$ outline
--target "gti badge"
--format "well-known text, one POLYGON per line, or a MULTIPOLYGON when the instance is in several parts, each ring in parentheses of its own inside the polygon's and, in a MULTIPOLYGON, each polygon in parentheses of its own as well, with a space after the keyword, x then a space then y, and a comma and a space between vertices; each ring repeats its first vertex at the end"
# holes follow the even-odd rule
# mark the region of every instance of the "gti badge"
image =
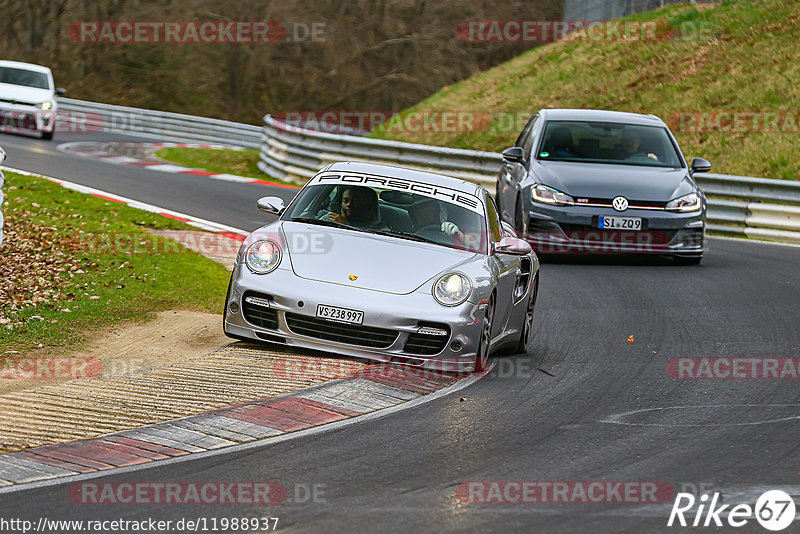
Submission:
POLYGON ((612 206, 615 210, 620 212, 625 211, 628 207, 628 201, 625 197, 621 196, 616 196, 612 201, 612 206))
POLYGON ((350 281, 354 281, 357 280, 358 276, 356 275, 349 275, 349 279, 350 281))

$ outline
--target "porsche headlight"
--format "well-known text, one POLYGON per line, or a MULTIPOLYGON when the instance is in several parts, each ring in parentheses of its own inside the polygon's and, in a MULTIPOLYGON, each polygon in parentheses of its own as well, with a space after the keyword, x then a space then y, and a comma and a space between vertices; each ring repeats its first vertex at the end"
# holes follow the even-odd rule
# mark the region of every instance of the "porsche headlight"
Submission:
POLYGON ((469 278, 464 275, 456 273, 450 273, 440 277, 433 286, 433 295, 438 302, 443 305, 449 307, 458 305, 464 302, 470 295, 472 288, 469 278))
POLYGON ((47 101, 40 103, 36 104, 36 107, 42 110, 48 110, 52 108, 52 102, 48 101, 47 101))
POLYGON ((574 203, 573 198, 569 195, 551 187, 546 186, 542 184, 536 184, 532 189, 532 201, 557 205, 565 205, 574 203))
POLYGON ((682 212, 688 212, 700 210, 702 207, 700 196, 695 193, 691 193, 672 200, 666 204, 666 209, 670 210, 682 212))
POLYGON ((272 271, 277 267, 281 260, 282 254, 281 249, 278 244, 270 240, 261 240, 253 243, 247 250, 245 257, 245 261, 248 267, 256 274, 266 274, 272 271))

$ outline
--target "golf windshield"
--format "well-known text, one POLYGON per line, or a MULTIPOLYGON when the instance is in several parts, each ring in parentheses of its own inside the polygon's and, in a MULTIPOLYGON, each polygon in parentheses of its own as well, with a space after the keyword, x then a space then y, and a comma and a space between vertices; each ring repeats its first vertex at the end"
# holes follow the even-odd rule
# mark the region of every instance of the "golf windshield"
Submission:
POLYGON ((569 121, 547 121, 537 156, 538 161, 558 161, 617 164, 680 168, 683 164, 678 152, 665 127, 632 124, 599 122, 569 121))

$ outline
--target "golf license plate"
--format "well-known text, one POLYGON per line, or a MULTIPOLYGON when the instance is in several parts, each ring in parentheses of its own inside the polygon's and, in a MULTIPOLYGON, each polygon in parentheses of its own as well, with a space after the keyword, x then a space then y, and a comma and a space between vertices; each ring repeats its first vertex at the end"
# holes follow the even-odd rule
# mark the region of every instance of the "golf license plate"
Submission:
POLYGON ((344 323, 361 325, 363 322, 364 312, 355 310, 319 304, 317 308, 316 315, 317 318, 344 323))
POLYGON ((606 229, 631 230, 642 230, 642 218, 638 217, 615 217, 599 216, 599 229, 606 229))

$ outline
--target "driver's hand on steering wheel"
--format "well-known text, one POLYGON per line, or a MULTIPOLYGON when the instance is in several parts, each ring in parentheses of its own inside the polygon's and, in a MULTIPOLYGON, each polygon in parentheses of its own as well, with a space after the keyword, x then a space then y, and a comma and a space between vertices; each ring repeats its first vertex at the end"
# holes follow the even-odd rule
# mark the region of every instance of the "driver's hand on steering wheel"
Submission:
POLYGON ((447 235, 451 236, 459 232, 458 226, 453 223, 448 221, 444 221, 441 225, 441 231, 447 235))
POLYGON ((347 224, 347 220, 345 216, 341 214, 334 212, 329 212, 328 217, 329 220, 340 224, 347 224))

